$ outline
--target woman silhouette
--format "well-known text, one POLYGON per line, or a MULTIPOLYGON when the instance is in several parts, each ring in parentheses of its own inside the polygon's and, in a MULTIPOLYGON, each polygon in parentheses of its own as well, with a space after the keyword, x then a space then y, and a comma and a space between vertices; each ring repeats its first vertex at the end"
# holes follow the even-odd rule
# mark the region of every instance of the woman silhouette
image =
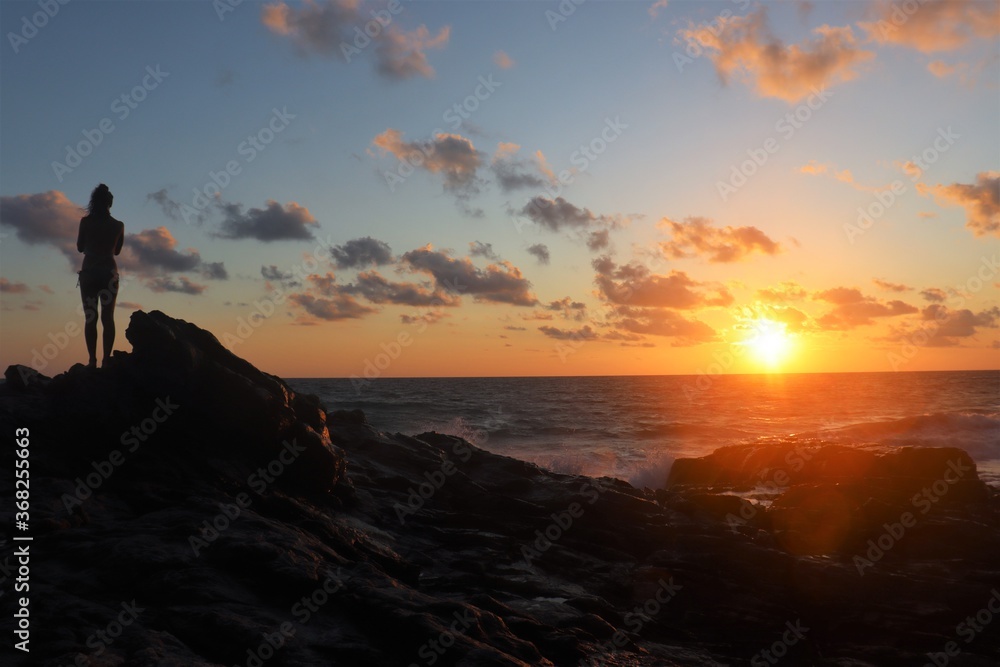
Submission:
POLYGON ((96 355, 98 304, 100 302, 100 318, 103 325, 103 353, 102 366, 106 365, 111 356, 115 337, 114 312, 118 291, 118 269, 114 258, 122 249, 124 237, 124 224, 110 215, 110 209, 113 203, 113 196, 106 185, 101 183, 92 191, 87 214, 80 222, 77 244, 78 251, 84 253, 82 269, 79 273, 79 282, 85 318, 85 339, 89 355, 88 367, 96 367, 96 355))

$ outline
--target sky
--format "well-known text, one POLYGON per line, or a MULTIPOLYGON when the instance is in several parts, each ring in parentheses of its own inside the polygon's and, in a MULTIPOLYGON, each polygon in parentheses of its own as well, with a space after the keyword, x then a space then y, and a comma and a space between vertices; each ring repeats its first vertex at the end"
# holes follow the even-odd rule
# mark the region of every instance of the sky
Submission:
POLYGON ((75 235, 93 187, 106 182, 115 196, 112 214, 125 223, 116 349, 130 350, 124 333, 131 311, 159 310, 212 331, 226 347, 264 370, 286 377, 609 375, 952 370, 1000 368, 1000 3, 968 0, 830 1, 469 2, 330 0, 294 3, 242 0, 128 2, 39 0, 0 3, 0 364, 23 363, 51 376, 85 360, 75 235))

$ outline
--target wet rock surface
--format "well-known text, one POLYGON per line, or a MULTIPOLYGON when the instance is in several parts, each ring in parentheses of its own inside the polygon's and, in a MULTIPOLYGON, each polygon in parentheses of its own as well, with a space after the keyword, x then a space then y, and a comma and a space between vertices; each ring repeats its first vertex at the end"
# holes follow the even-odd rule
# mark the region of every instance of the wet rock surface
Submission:
MULTIPOLYGON (((854 452, 821 443, 793 455, 781 445, 721 450, 706 458, 677 462, 666 489, 640 490, 616 479, 563 475, 485 451, 457 437, 434 433, 407 435, 382 433, 361 414, 322 405, 230 353, 209 333, 163 314, 137 312, 127 331, 134 348, 100 371, 77 366, 51 380, 10 368, 0 394, 0 420, 9 439, 16 428, 29 428, 31 445, 31 656, 8 650, 4 664, 73 665, 765 665, 923 665, 939 652, 953 665, 994 665, 1000 660, 1000 612, 1000 593, 1000 497, 977 479, 974 463, 959 449, 854 452), (731 495, 775 478, 784 472, 769 504, 731 495)), ((0 478, 4 537, 0 565, 13 565, 13 474, 0 478)), ((0 604, 6 629, 15 609, 10 577, 0 604)))

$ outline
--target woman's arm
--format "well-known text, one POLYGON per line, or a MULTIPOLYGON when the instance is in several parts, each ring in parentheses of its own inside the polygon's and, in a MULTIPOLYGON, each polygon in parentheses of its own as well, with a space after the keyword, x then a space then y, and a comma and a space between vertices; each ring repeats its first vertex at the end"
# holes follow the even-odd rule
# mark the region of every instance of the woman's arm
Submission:
POLYGON ((77 246, 78 252, 84 252, 85 244, 85 222, 87 218, 82 218, 80 222, 78 233, 77 246))
POLYGON ((123 246, 124 236, 124 224, 119 221, 119 231, 114 253, 116 256, 120 254, 123 246))

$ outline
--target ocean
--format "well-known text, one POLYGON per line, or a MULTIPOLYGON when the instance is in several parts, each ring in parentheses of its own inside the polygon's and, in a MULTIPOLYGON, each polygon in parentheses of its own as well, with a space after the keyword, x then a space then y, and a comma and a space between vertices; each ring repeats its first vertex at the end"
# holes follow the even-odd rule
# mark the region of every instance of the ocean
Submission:
POLYGON ((701 376, 537 377, 469 378, 389 378, 372 380, 363 386, 348 379, 289 379, 293 389, 318 395, 329 409, 361 409, 378 430, 413 435, 429 430, 458 435, 487 450, 529 461, 559 472, 618 477, 638 487, 662 488, 674 458, 705 455, 722 446, 783 440, 848 444, 860 447, 953 446, 965 449, 976 462, 983 480, 1000 488, 1000 371, 951 371, 943 372, 790 374, 701 376))

